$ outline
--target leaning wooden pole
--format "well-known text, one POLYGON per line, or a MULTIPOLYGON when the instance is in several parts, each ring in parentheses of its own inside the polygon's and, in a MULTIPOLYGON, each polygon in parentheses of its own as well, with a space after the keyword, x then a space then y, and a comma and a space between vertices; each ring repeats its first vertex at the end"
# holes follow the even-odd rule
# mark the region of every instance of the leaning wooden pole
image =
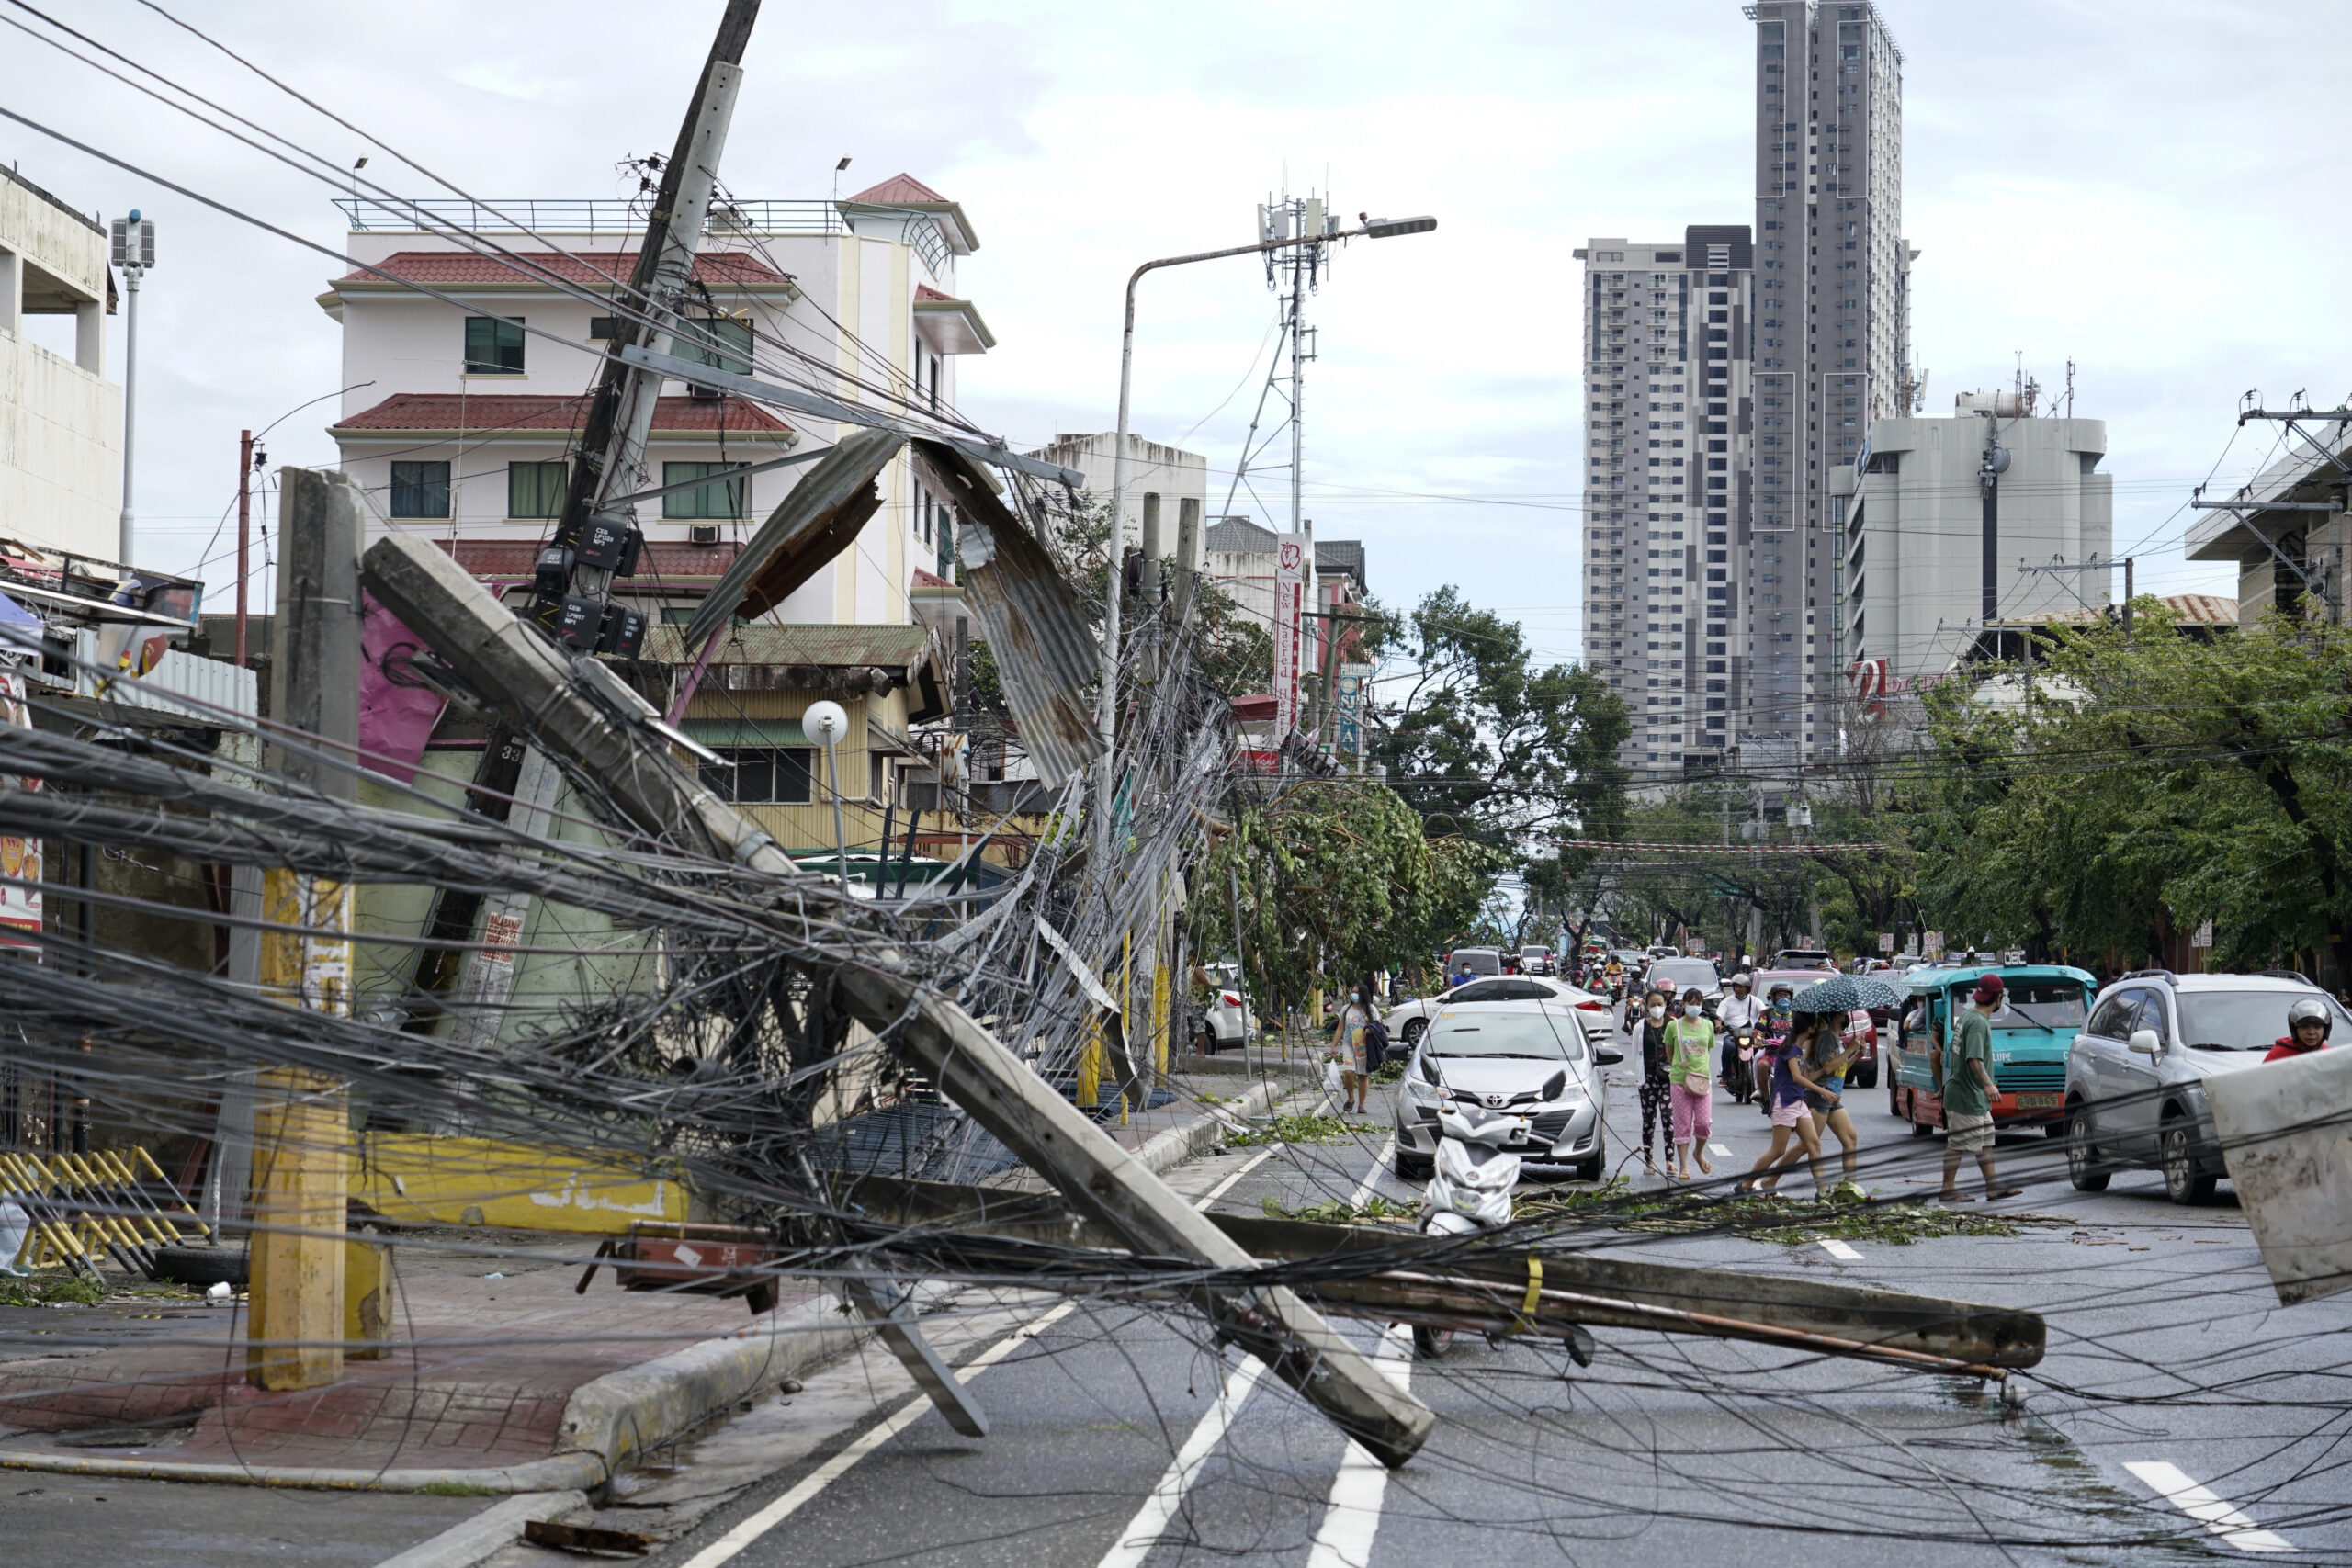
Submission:
MULTIPOLYGON (((345 1246, 349 1128, 345 1086, 309 1069, 278 1066, 259 1074, 253 1172, 255 1203, 250 1252, 249 1380, 266 1390, 299 1390, 330 1384, 341 1378, 345 1328, 345 1246)), ((342 474, 287 468, 281 474, 283 502, 276 606, 272 631, 273 719, 289 732, 277 749, 276 768, 288 787, 346 802, 355 796, 361 618, 357 573, 363 513, 358 490, 342 474)), ((352 998, 352 889, 350 885, 275 868, 265 873, 263 918, 302 933, 268 931, 261 938, 259 978, 266 994, 307 1010, 347 1015, 352 998)))

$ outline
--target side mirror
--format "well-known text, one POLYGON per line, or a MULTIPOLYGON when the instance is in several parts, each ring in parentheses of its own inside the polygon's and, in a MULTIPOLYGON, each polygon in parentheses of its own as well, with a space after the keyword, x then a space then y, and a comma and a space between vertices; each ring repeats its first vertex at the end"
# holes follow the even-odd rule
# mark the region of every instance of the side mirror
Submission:
POLYGON ((1604 1066, 1620 1064, 1624 1059, 1623 1052, 1611 1046, 1602 1045, 1596 1048, 1594 1054, 1596 1063, 1604 1066))
POLYGON ((2163 1055, 2163 1042, 2155 1030, 2143 1028, 2135 1032, 2130 1038, 2129 1048, 2132 1052, 2154 1057, 2163 1055))

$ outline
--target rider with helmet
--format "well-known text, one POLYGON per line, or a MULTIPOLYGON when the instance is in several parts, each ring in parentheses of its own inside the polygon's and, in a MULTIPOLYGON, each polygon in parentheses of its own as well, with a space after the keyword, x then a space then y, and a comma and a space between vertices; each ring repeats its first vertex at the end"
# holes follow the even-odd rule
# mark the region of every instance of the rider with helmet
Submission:
POLYGON ((2290 1004, 2288 1012, 2289 1032, 2275 1043, 2264 1058, 2265 1062, 2290 1059, 2314 1053, 2325 1048, 2333 1020, 2328 1005, 2319 998, 2304 997, 2290 1004))
POLYGON ((1753 1034, 1764 1013, 1763 1002, 1752 995, 1752 976, 1744 970, 1731 977, 1731 994, 1719 1004, 1717 1014, 1724 1036, 1722 1073, 1724 1083, 1731 1091, 1736 1103, 1749 1100, 1753 1083, 1741 1057, 1741 1037, 1753 1034))

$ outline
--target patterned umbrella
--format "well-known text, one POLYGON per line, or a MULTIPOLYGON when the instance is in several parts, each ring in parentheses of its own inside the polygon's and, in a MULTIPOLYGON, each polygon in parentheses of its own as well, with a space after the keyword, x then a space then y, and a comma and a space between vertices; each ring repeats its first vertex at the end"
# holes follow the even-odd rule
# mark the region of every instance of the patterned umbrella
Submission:
POLYGON ((1793 1011, 1815 1013, 1846 1013, 1857 1009, 1900 1009, 1906 1000, 1905 995, 1885 982, 1873 977, 1838 975, 1804 988, 1792 998, 1793 1011))

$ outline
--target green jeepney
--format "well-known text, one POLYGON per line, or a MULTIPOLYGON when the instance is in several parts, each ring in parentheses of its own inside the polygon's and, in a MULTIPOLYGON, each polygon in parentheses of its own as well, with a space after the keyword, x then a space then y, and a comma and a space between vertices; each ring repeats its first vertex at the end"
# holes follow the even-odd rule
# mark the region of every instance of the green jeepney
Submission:
POLYGON ((1905 1013, 1883 1047, 1890 1113, 1908 1121, 1915 1134, 1943 1126, 1941 1050, 1958 1010, 1970 1006, 1970 996, 1983 975, 1998 974, 2007 989, 2003 1007, 1990 1017, 1994 1077, 1998 1092, 1991 1104, 1996 1124, 2039 1123, 2053 1137, 2063 1132, 2066 1066, 2070 1044, 2085 1021, 2096 987, 2092 975, 2078 968, 2054 964, 1937 965, 1917 968, 1905 977, 1911 994, 1905 1013))

